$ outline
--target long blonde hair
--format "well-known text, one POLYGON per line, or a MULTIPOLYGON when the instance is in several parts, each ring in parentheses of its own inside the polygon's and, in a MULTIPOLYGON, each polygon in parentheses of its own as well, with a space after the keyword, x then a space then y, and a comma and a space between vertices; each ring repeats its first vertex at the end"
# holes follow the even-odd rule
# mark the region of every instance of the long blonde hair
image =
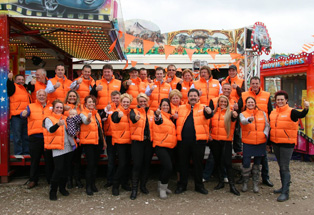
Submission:
POLYGON ((227 104, 226 111, 224 118, 224 126, 227 133, 227 136, 229 139, 231 127, 231 115, 232 113, 230 109, 230 105, 229 100, 226 96, 222 95, 218 98, 218 99, 216 107, 214 111, 214 115, 216 113, 219 106, 219 102, 222 98, 227 100, 227 104))

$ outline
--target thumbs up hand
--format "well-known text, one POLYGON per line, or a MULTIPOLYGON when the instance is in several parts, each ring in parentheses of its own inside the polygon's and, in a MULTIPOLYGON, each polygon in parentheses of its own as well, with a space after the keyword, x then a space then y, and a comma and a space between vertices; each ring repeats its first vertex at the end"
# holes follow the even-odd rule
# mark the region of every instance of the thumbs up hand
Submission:
POLYGON ((207 106, 204 108, 204 109, 207 114, 211 114, 212 112, 211 108, 207 106))
POLYGON ((61 117, 57 124, 60 126, 66 125, 65 124, 65 122, 61 117))
POLYGON ((238 109, 238 103, 235 102, 233 108, 233 110, 237 111, 238 109))
POLYGON ((132 79, 131 81, 130 79, 126 81, 126 85, 129 86, 132 84, 132 79))
POLYGON ((13 79, 13 72, 11 70, 8 74, 8 78, 11 82, 13 79))
POLYGON ((140 112, 138 112, 138 113, 135 117, 136 121, 139 121, 141 117, 140 114, 140 112))
POLYGON ((103 89, 103 85, 102 87, 101 83, 97 86, 96 87, 96 91, 101 91, 103 89))
POLYGON ((124 114, 122 113, 124 112, 120 111, 118 113, 118 117, 121 118, 122 118, 124 114))
POLYGON ((31 81, 31 85, 35 85, 36 83, 36 78, 34 76, 31 81))
POLYGON ((304 105, 305 110, 306 109, 310 109, 309 108, 310 103, 304 99, 304 103, 303 101, 304 105))
POLYGON ((253 113, 249 118, 248 116, 248 120, 250 123, 254 121, 254 118, 253 113))
POLYGON ((237 85, 235 81, 232 86, 234 90, 235 89, 236 89, 238 85, 237 85))
POLYGON ((158 117, 161 113, 161 111, 159 107, 158 108, 156 111, 156 115, 158 115, 158 117))
POLYGON ((173 120, 174 119, 178 119, 178 111, 175 111, 175 114, 172 115, 173 120))
POLYGON ((61 85, 61 84, 58 79, 57 82, 54 86, 55 89, 59 88, 61 85))
POLYGON ((232 111, 232 114, 233 118, 237 118, 238 117, 238 113, 236 111, 232 111))
POLYGON ((87 118, 90 119, 91 119, 92 115, 91 111, 90 113, 89 111, 87 118))
POLYGON ((83 80, 84 79, 80 78, 77 80, 77 84, 81 84, 83 80))
POLYGON ((200 88, 199 90, 199 94, 201 97, 202 93, 202 90, 200 88))

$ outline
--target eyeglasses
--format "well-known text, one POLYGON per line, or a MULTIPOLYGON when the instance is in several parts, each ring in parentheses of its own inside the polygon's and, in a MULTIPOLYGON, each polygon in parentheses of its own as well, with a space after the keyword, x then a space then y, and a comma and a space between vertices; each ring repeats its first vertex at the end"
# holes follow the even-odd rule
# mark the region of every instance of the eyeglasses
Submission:
POLYGON ((168 69, 168 71, 177 71, 174 69, 168 69))

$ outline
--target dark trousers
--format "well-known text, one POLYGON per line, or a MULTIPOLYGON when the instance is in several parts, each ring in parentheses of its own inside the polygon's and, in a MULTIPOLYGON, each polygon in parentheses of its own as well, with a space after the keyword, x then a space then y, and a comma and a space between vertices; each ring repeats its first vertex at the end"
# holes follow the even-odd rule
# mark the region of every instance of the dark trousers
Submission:
POLYGON ((289 168, 290 162, 294 149, 295 148, 289 148, 280 146, 280 144, 273 144, 274 151, 277 161, 277 162, 279 166, 280 172, 283 172, 290 173, 290 169, 289 168))
POLYGON ((24 155, 29 154, 29 142, 27 130, 27 118, 22 118, 18 115, 19 116, 12 116, 11 119, 11 123, 10 127, 13 134, 14 150, 14 154, 17 155, 24 155))
POLYGON ((112 145, 112 136, 106 136, 107 150, 108 163, 107 168, 107 182, 108 182, 112 183, 116 168, 115 166, 115 162, 117 157, 117 153, 116 146, 114 145, 112 145))
POLYGON ((240 134, 241 133, 239 120, 237 120, 235 126, 235 128, 233 140, 233 148, 235 153, 241 152, 242 150, 242 140, 240 134))
POLYGON ((173 169, 172 162, 172 149, 158 146, 156 146, 155 149, 156 154, 161 164, 161 169, 159 179, 160 180, 162 184, 168 184, 170 177, 172 173, 172 167, 173 169))
POLYGON ((68 165, 71 161, 72 153, 74 152, 70 152, 56 157, 53 157, 54 165, 54 170, 52 176, 51 182, 54 183, 58 183, 62 181, 67 181, 68 173, 68 165))
POLYGON ((81 176, 81 171, 80 173, 81 167, 81 160, 82 150, 82 146, 78 145, 76 149, 74 150, 71 161, 72 161, 71 163, 69 175, 70 177, 74 177, 76 180, 80 180, 81 176))
POLYGON ((196 140, 192 141, 188 141, 184 140, 186 141, 179 141, 177 146, 178 154, 178 164, 180 176, 179 186, 186 188, 186 187, 188 183, 188 175, 189 169, 190 161, 191 157, 193 162, 193 166, 194 178, 195 188, 203 188, 204 186, 202 180, 203 165, 202 164, 204 157, 205 150, 206 144, 198 144, 197 145, 196 140))
POLYGON ((114 176, 114 184, 117 185, 123 184, 127 184, 129 179, 130 164, 131 158, 131 144, 115 144, 117 149, 118 157, 118 165, 117 170, 114 176))
POLYGON ((31 158, 30 175, 30 179, 29 181, 37 183, 39 179, 40 165, 40 160, 42 155, 44 156, 45 164, 45 172, 46 178, 48 182, 49 183, 51 179, 53 168, 53 161, 52 154, 51 150, 44 150, 44 139, 32 135, 30 136, 29 137, 29 150, 31 158))
POLYGON ((140 179, 141 185, 145 185, 148 179, 149 171, 152 158, 153 152, 152 142, 149 140, 146 140, 142 141, 133 141, 131 147, 131 153, 133 161, 132 178, 132 183, 136 184, 140 179))
MULTIPOLYGON (((243 167, 246 168, 250 168, 251 162, 251 156, 243 156, 243 167)), ((262 160, 264 156, 254 156, 254 165, 260 165, 262 160)))
POLYGON ((90 185, 95 182, 97 174, 97 168, 100 155, 101 151, 101 147, 99 145, 89 144, 84 144, 81 146, 83 146, 86 157, 87 164, 86 167, 85 173, 86 181, 86 185, 90 185))
POLYGON ((229 182, 230 183, 234 183, 234 176, 232 168, 232 142, 230 141, 221 141, 213 140, 211 143, 210 148, 212 151, 214 157, 215 163, 218 169, 219 177, 220 182, 223 182, 223 174, 224 168, 226 169, 229 182))
POLYGON ((269 172, 268 159, 267 154, 266 152, 265 156, 262 157, 261 164, 262 165, 261 176, 263 180, 269 180, 269 172))
POLYGON ((215 164, 213 154, 211 150, 210 151, 210 152, 203 171, 203 178, 207 181, 209 181, 212 174, 214 170, 215 164))

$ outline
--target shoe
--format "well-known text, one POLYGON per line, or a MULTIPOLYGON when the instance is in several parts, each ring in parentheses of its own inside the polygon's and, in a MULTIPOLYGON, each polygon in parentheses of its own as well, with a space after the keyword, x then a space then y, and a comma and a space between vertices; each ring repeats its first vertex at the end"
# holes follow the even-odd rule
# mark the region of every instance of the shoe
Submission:
POLYGON ((145 187, 147 186, 140 186, 140 189, 141 193, 145 194, 149 194, 149 192, 147 188, 145 187))
POLYGON ((106 188, 108 188, 112 186, 114 184, 112 182, 108 182, 103 186, 106 188))
POLYGON ((240 192, 238 191, 234 185, 230 184, 230 192, 238 196, 240 196, 240 192))
POLYGON ((229 181, 227 177, 224 178, 224 183, 229 183, 229 181))
POLYGON ((135 200, 137 196, 137 191, 138 193, 137 189, 132 189, 132 191, 130 197, 131 200, 135 200))
POLYGON ((94 182, 93 184, 92 182, 91 186, 91 190, 94 192, 98 192, 98 190, 94 182))
POLYGON ((175 194, 180 194, 186 191, 186 188, 181 187, 183 186, 178 186, 175 191, 175 194))
POLYGON ((203 187, 199 188, 195 188, 195 191, 200 193, 206 195, 208 194, 208 190, 207 190, 203 187))
MULTIPOLYGON (((157 192, 161 191, 160 190, 160 187, 161 181, 158 181, 158 185, 157 192)), ((167 188, 166 191, 167 194, 172 194, 172 191, 171 190, 167 188)))
POLYGON ((31 189, 37 186, 38 184, 36 182, 32 181, 27 184, 27 189, 31 189))
POLYGON ((67 178, 64 179, 63 177, 61 180, 60 178, 59 187, 59 192, 64 196, 69 196, 69 192, 66 190, 67 178))
POLYGON ((73 184, 72 177, 69 177, 67 183, 67 187, 68 189, 72 189, 73 188, 73 184))
POLYGON ((119 194, 119 187, 113 186, 112 189, 112 195, 114 196, 118 196, 119 194))
POLYGON ((92 186, 87 184, 86 187, 86 194, 90 196, 93 195, 93 191, 91 187, 92 186))
POLYGON ((59 192, 64 196, 69 196, 69 192, 65 189, 59 189, 59 192))
POLYGON ((273 191, 274 194, 278 194, 282 193, 282 188, 278 189, 273 191))
POLYGON ((53 201, 56 201, 57 200, 57 196, 58 182, 54 182, 52 181, 50 186, 49 199, 53 201))
POLYGON ((263 179, 262 183, 265 185, 270 186, 268 187, 273 187, 274 186, 272 182, 268 179, 263 179))
POLYGON ((253 191, 254 193, 258 193, 259 191, 259 178, 260 172, 259 165, 255 165, 254 163, 252 170, 253 187, 253 191))
POLYGON ((160 188, 159 195, 161 199, 166 199, 167 197, 166 189, 167 191, 168 184, 160 184, 160 188))
POLYGON ((224 188, 224 183, 223 182, 219 182, 217 186, 214 187, 214 190, 218 190, 224 188))
POLYGON ((123 190, 124 189, 126 191, 131 191, 132 190, 130 186, 127 184, 125 184, 121 186, 123 190))

